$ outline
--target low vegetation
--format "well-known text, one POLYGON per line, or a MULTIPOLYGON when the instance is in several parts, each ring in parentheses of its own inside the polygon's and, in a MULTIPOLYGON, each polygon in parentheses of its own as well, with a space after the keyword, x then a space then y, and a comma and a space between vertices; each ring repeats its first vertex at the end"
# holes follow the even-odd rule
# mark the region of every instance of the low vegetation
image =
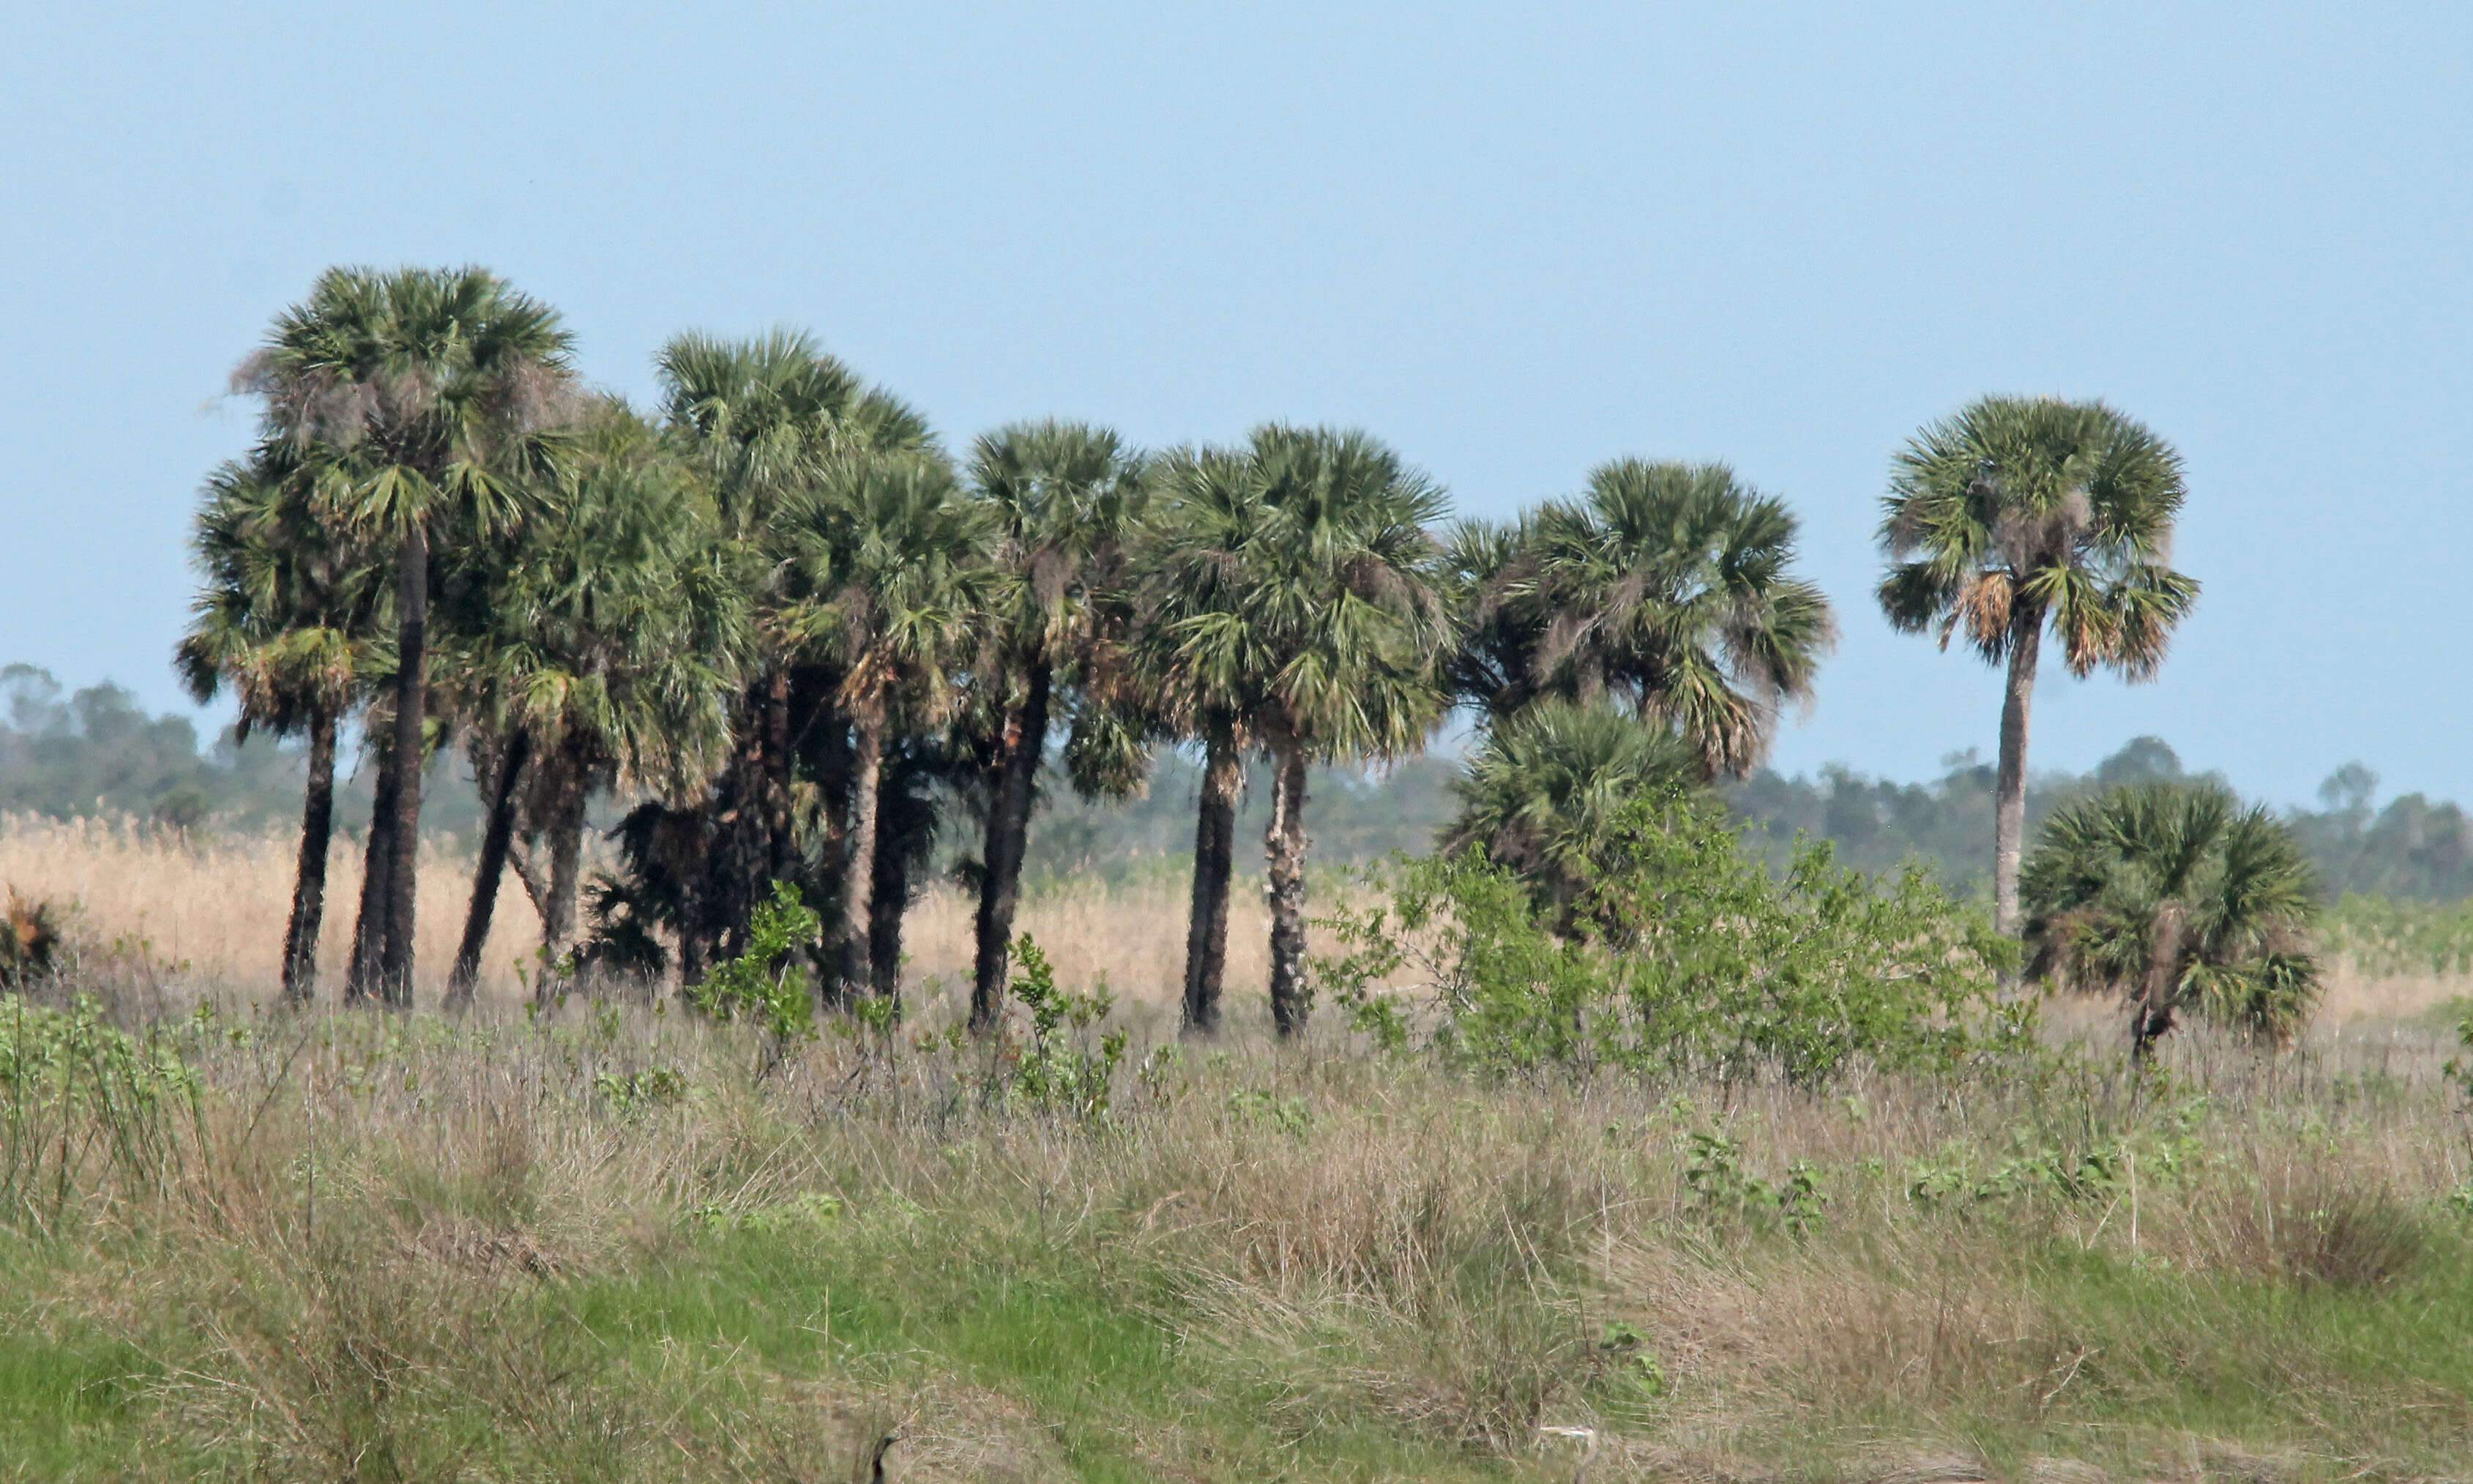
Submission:
POLYGON ((1503 1075, 1325 1029, 1285 1046, 1249 1037, 1207 1054, 1174 1041, 1171 1009, 1061 992, 1032 968, 993 1043, 917 1022, 892 1035, 846 1022, 778 1056, 762 1029, 600 1003, 500 1021, 192 1010, 119 1020, 108 981, 86 1005, 13 1000, 0 1129, 0 1295, 16 1339, 0 1373, 0 1447, 31 1478, 863 1479, 881 1447, 889 1477, 920 1479, 1543 1479, 1571 1477, 1577 1447, 1540 1428, 1593 1428, 1592 1478, 2452 1478, 2473 1413, 2473 1215, 2450 1033, 2324 1033, 2283 1059, 2204 1031, 2165 1042, 2147 1075, 2127 1077, 2116 1044, 2049 1041, 1994 1067, 1848 1064, 1824 1082, 1607 1070, 1503 1075))

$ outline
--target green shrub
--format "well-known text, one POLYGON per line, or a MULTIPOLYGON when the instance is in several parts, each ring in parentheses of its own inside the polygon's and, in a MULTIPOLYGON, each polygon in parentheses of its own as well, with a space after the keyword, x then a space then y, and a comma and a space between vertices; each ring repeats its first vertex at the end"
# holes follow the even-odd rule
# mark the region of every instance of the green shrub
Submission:
POLYGON ((816 943, 823 927, 819 916, 805 905, 789 883, 775 881, 772 900, 758 905, 752 919, 747 951, 718 965, 685 992, 691 1004, 724 1022, 743 1017, 774 1037, 778 1045, 814 1034, 813 997, 802 975, 795 972, 795 950, 816 943))
POLYGON ((2021 1033, 2028 1007, 2001 1001, 1996 977, 2015 953, 1977 912, 1954 902, 1916 870, 1885 882, 1836 867, 1826 845, 1804 844, 1782 882, 1748 854, 1715 805, 1675 793, 1628 805, 1567 891, 1549 893, 1474 849, 1452 856, 1399 861, 1375 878, 1381 900, 1325 920, 1344 951, 1313 961, 1314 975, 1360 1030, 1405 1044, 1409 1007, 1376 986, 1408 970, 1431 995, 1431 1043, 1453 1056, 1494 1066, 1597 1065, 1709 1073, 1732 1079, 1772 1069, 1798 1083, 1824 1080, 1858 1059, 1899 1065, 1947 1061, 1992 1035, 2005 1041, 2021 1033))
POLYGON ((1011 984, 1011 994, 1030 1012, 1029 1041, 1017 1047, 1011 1069, 1012 1088, 1033 1102, 1088 1118, 1104 1116, 1112 1103, 1114 1076, 1125 1054, 1129 1037, 1121 1030, 1101 1034, 1095 1048, 1086 1043, 1088 1031, 1112 1012, 1115 998, 1103 984, 1088 995, 1063 990, 1055 982, 1052 967, 1034 940, 1025 934, 1016 940, 1012 955, 1020 968, 1011 984))

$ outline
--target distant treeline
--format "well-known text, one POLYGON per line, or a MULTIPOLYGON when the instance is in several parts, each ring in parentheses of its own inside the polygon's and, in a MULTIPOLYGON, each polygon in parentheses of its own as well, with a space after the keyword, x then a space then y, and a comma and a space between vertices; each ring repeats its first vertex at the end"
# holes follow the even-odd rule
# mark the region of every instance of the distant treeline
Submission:
MULTIPOLYGON (((185 716, 149 714, 128 689, 107 682, 69 693, 46 671, 19 663, 0 670, 0 810, 58 817, 126 816, 177 827, 244 830, 293 826, 304 777, 297 748, 260 738, 239 743, 228 730, 207 747, 185 716)), ((1917 858, 1960 891, 1989 891, 1994 768, 1971 753, 1952 755, 1939 778, 1905 784, 1830 767, 1813 779, 1763 770, 1722 791, 1774 859, 1783 860, 1798 832, 1832 841, 1845 864, 1879 873, 1917 858)), ((2318 790, 2322 808, 2287 814, 2317 860, 2327 894, 2449 901, 2473 898, 2473 824, 2456 803, 2412 794, 2376 803, 2377 775, 2354 762, 2336 771, 2318 790)), ((1048 789, 1029 842, 1027 873, 1036 877, 1092 875, 1115 879, 1155 869, 1182 869, 1189 857, 1200 766, 1179 752, 1160 756, 1144 797, 1117 804, 1084 802, 1060 783, 1048 789)), ((1318 770, 1310 786, 1308 819, 1319 861, 1361 864, 1397 850, 1423 851, 1455 811, 1456 758, 1434 754, 1381 771, 1318 770)), ((2086 774, 2042 773, 2029 780, 2029 828, 2070 801, 2120 782, 2184 776, 2181 760, 2161 738, 2138 737, 2086 774)), ((468 836, 479 824, 478 798, 458 757, 435 765, 426 818, 435 829, 468 836)), ((337 789, 340 821, 354 832, 365 827, 370 806, 367 769, 337 789)), ((1259 840, 1268 814, 1267 787, 1250 778, 1237 826, 1239 840, 1259 840)))
MULTIPOLYGON (((305 771, 300 750, 262 736, 241 742, 228 728, 207 746, 185 715, 147 713, 132 692, 109 681, 70 693, 47 670, 12 663, 0 670, 0 813, 25 813, 63 819, 81 817, 129 818, 167 827, 245 831, 299 826, 305 771)), ((442 811, 431 818, 435 830, 468 833, 480 814, 469 784, 461 780, 452 758, 443 758, 432 769, 430 787, 442 811)), ((338 826, 355 834, 366 828, 370 811, 370 781, 363 769, 336 789, 338 826)))
MULTIPOLYGON (((1970 751, 1944 759, 1948 772, 1927 783, 1898 783, 1831 767, 1816 778, 1786 778, 1765 770, 1724 790, 1741 818, 1764 827, 1773 856, 1782 860, 1798 831, 1834 842, 1842 861, 1868 871, 1889 871, 1910 857, 1924 861, 1945 881, 1962 890, 1989 893, 1992 862, 1994 766, 1970 751)), ((2285 815, 2313 855, 2327 896, 2370 895, 2399 899, 2454 900, 2473 896, 2473 826, 2458 804, 2414 793, 2374 807, 2377 776, 2358 761, 2341 767, 2320 786, 2321 809, 2293 808, 2285 815)), ((2030 778, 2027 796, 2029 837, 2052 811, 2101 789, 2125 782, 2186 776, 2177 754, 2162 739, 2147 735, 2132 740, 2087 774, 2041 773, 2030 778)))

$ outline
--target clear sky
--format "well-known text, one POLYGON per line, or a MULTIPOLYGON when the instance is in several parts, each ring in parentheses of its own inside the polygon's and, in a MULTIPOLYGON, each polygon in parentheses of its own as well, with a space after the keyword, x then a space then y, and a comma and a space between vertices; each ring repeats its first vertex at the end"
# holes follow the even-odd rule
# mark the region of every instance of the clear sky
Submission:
POLYGON ((1985 391, 2101 395, 2149 421, 2186 452, 2193 492, 2176 555, 2207 590, 2157 683, 2044 682, 2033 761, 2082 768, 2140 731, 2276 801, 2305 801, 2334 765, 2361 757, 2397 790, 2473 798, 2465 700, 2469 244, 2473 216, 2473 9, 2459 5, 1181 5, 910 4, 872 6, 53 6, 21 14, 0 58, 0 658, 45 664, 71 684, 116 678, 160 707, 180 702, 166 662, 190 593, 183 542, 199 477, 247 442, 251 411, 218 395, 269 319, 328 263, 486 263, 567 312, 594 380, 639 395, 667 334, 799 324, 932 416, 950 443, 1022 415, 1094 418, 1149 443, 1232 437, 1262 418, 1361 423, 1448 484, 1464 513, 1505 515, 1619 454, 1722 460, 1802 514, 1806 565, 1838 603, 1845 633, 1809 720, 1781 735, 1776 761, 1922 778, 1954 749, 1993 750, 1999 686, 1980 662, 1890 634, 1870 605, 1877 507, 1890 452, 1919 424, 1985 391))

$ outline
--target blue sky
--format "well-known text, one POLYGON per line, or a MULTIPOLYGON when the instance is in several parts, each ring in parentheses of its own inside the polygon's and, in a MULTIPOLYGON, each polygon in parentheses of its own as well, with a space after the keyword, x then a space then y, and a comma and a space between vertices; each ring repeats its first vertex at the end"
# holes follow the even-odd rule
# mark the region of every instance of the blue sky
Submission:
POLYGON ((1781 734, 1777 762, 1924 777, 1952 750, 1993 747, 1998 681, 1977 662, 1889 633, 1870 607, 1877 504, 1891 451, 1919 424, 1987 390, 2106 396, 2182 447, 2194 487, 2176 555, 2207 591, 2157 683, 2045 680, 2033 760, 2082 768, 2140 731, 2274 800, 2304 801, 2334 765, 2361 757, 2397 790, 2473 797, 2465 730, 2468 355, 2473 11, 2461 6, 940 5, 868 7, 53 7, 19 19, 0 66, 7 229, 0 232, 0 433, 13 455, 0 508, 0 655, 179 704, 165 659, 189 598, 185 524, 200 475, 248 440, 250 410, 218 395, 271 316, 331 262, 485 262, 567 312, 596 381, 643 394, 652 350, 675 330, 800 324, 930 414, 950 442, 1021 415, 1091 417, 1148 443, 1232 437, 1262 418, 1359 423, 1388 439, 1485 515, 1574 488, 1592 463, 1621 454, 1723 460, 1801 513, 1807 568, 1837 601, 1846 633, 1809 719, 1781 734))

